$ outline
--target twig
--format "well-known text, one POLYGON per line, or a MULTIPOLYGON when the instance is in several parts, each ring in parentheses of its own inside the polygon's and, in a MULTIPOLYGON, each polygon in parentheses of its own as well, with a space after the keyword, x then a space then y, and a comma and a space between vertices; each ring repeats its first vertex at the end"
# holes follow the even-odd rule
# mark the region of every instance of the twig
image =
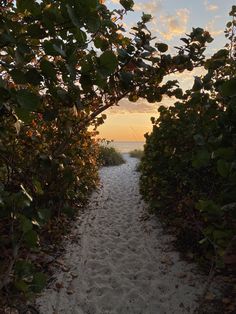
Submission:
POLYGON ((216 266, 215 260, 212 260, 211 268, 210 269, 207 279, 202 295, 200 299, 200 303, 196 311, 194 312, 198 314, 201 309, 205 301, 205 297, 207 293, 209 290, 211 284, 213 280, 215 274, 216 266))

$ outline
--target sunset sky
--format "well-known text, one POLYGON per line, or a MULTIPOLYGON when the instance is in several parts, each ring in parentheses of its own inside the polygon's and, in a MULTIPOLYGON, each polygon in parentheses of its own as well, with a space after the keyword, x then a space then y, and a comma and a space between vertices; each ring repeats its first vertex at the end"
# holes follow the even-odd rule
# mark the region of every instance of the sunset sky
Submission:
MULTIPOLYGON (((225 24, 229 19, 228 13, 233 5, 236 5, 236 1, 230 0, 180 0, 176 1, 172 0, 135 0, 134 12, 130 12, 124 21, 124 26, 128 31, 139 19, 143 12, 152 14, 153 19, 149 26, 158 41, 162 41, 170 45, 170 52, 174 51, 174 46, 178 46, 180 42, 179 38, 183 37, 185 33, 189 33, 193 27, 201 27, 209 31, 215 39, 209 46, 207 53, 209 56, 224 45, 226 42, 224 35, 225 24)), ((141 100, 136 103, 130 103, 125 99, 121 101, 120 106, 106 111, 107 117, 105 124, 100 127, 100 137, 119 141, 140 141, 144 140, 143 134, 151 130, 150 116, 157 116, 157 107, 161 104, 149 104, 145 101, 141 100)), ((179 77, 182 87, 187 88, 191 87, 193 83, 193 75, 201 75, 201 70, 198 68, 197 73, 190 72, 186 72, 179 77)), ((112 9, 120 7, 119 0, 106 0, 107 5, 112 9)), ((167 105, 173 101, 165 98, 161 105, 167 105)))

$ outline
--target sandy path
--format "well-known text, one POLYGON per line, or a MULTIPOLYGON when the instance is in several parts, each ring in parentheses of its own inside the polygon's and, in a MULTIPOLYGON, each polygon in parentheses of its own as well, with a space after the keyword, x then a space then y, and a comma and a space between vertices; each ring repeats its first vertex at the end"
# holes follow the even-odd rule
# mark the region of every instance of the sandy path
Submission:
POLYGON ((188 264, 180 259, 178 253, 173 250, 171 237, 164 234, 161 227, 153 216, 147 220, 142 219, 145 212, 138 189, 138 173, 135 171, 137 160, 131 158, 126 155, 127 163, 121 166, 101 169, 101 189, 93 194, 89 207, 77 223, 78 227, 73 231, 78 243, 68 243, 66 252, 63 262, 67 271, 58 270, 55 282, 39 298, 37 302, 40 307, 40 314, 114 314, 128 314, 193 313, 196 306, 196 299, 202 291, 205 278, 197 273, 194 265, 188 264))

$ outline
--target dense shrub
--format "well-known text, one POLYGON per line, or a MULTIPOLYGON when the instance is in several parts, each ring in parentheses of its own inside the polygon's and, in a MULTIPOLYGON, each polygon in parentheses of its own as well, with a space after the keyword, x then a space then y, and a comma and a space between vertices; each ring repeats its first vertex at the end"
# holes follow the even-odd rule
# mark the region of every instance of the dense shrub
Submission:
MULTIPOLYGON (((222 257, 232 244, 236 228, 236 95, 236 74, 234 23, 228 22, 226 31, 226 35, 230 40, 230 44, 217 52, 209 59, 205 61, 204 67, 208 72, 202 77, 196 77, 192 89, 186 91, 182 101, 178 101, 168 108, 163 106, 159 108, 159 118, 152 118, 153 128, 152 134, 146 135, 146 142, 141 167, 141 180, 140 187, 142 195, 155 211, 162 214, 171 225, 176 227, 178 236, 191 249, 199 250, 201 246, 206 258, 217 257, 218 265, 222 265, 222 257)), ((236 7, 233 7, 231 14, 235 19, 236 7)))
POLYGON ((112 147, 101 145, 99 148, 99 156, 100 164, 103 166, 114 166, 123 164, 125 161, 121 153, 117 151, 114 147, 112 147))
MULTIPOLYGON (((0 151, 3 162, 0 167, 1 192, 0 213, 0 240, 2 252, 1 258, 2 266, 1 270, 2 276, 1 284, 6 285, 11 278, 12 270, 11 265, 15 270, 15 287, 27 295, 30 290, 37 292, 45 280, 43 274, 38 272, 36 268, 30 262, 32 252, 37 251, 42 246, 47 228, 56 223, 56 219, 63 214, 73 216, 86 201, 91 191, 96 185, 98 181, 97 163, 98 153, 98 147, 91 134, 85 130, 77 135, 76 120, 70 109, 63 109, 58 115, 57 121, 51 122, 46 122, 41 115, 34 115, 34 119, 26 125, 22 125, 18 135, 13 128, 1 133, 0 151), (66 145, 61 153, 59 149, 62 144, 61 139, 70 141, 70 145, 66 145), (66 125, 68 120, 73 128, 69 133, 66 125), (31 280, 27 279, 31 275, 31 280)), ((2 125, 7 121, 1 118, 2 125)))

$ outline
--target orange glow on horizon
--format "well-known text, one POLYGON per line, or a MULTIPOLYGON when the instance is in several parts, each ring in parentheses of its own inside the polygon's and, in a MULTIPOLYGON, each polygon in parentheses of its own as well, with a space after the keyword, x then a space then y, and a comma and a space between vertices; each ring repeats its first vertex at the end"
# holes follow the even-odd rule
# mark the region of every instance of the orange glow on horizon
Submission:
POLYGON ((105 123, 98 128, 100 138, 104 138, 108 140, 121 141, 145 141, 144 134, 152 131, 152 125, 150 119, 152 115, 149 113, 128 113, 126 114, 108 114, 107 118, 105 121, 105 123))

